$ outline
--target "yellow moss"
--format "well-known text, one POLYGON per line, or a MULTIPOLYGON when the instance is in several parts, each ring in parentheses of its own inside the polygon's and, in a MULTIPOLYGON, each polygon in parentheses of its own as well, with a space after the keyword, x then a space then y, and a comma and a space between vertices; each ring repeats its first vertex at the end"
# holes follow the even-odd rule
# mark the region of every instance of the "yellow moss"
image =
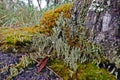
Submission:
POLYGON ((25 41, 29 41, 31 36, 33 36, 36 32, 37 34, 39 30, 38 27, 25 27, 23 28, 7 28, 2 30, 4 31, 1 31, 1 35, 4 37, 3 40, 4 42, 9 43, 9 42, 13 44, 17 44, 15 43, 17 42, 21 41, 19 42, 25 41))
POLYGON ((40 30, 41 33, 50 33, 51 35, 52 31, 53 33, 52 28, 56 25, 56 21, 59 17, 61 13, 63 13, 63 17, 68 18, 70 18, 70 10, 72 6, 72 3, 68 4, 64 4, 57 8, 53 10, 46 11, 43 15, 43 16, 40 21, 40 25, 42 26, 40 30))
POLYGON ((39 27, 33 27, 35 26, 31 27, 25 27, 19 28, 21 27, 15 28, 14 28, 6 27, 8 28, 4 27, 6 28, 1 28, 0 31, 0 36, 1 34, 0 39, 0 44, 1 44, 0 48, 3 50, 6 50, 4 49, 8 50, 9 48, 10 51, 15 48, 19 48, 19 46, 23 46, 21 47, 26 46, 27 43, 31 43, 31 39, 34 35, 35 34, 39 33, 39 27), (14 47, 11 47, 12 46, 14 47))
POLYGON ((25 31, 30 34, 34 34, 39 32, 39 27, 38 27, 32 26, 34 27, 26 27, 20 28, 24 31, 25 31))

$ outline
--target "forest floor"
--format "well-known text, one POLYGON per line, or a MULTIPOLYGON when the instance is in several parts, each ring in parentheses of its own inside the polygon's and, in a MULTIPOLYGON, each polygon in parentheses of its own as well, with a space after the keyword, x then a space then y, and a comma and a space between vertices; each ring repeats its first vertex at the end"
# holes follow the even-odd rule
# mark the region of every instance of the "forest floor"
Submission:
MULTIPOLYGON (((30 67, 26 68, 22 71, 16 76, 13 78, 11 79, 14 80, 60 80, 58 76, 54 74, 54 72, 45 67, 39 74, 36 73, 38 68, 37 65, 31 65, 33 66, 28 66, 30 67)), ((19 58, 22 57, 23 54, 19 54, 15 55, 11 53, 3 54, 1 51, 0 54, 0 70, 5 67, 9 67, 10 65, 15 64, 19 62, 19 58)), ((8 69, 8 70, 4 72, 0 72, 0 80, 6 80, 6 78, 10 75, 10 71, 9 70, 11 69, 8 69)))

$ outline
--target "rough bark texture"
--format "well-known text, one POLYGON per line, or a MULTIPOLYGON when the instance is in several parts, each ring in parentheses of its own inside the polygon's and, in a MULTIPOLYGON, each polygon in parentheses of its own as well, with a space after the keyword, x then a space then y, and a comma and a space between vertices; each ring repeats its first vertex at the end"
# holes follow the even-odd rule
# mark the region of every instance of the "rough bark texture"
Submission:
POLYGON ((118 0, 96 0, 94 3, 92 0, 92 2, 89 9, 85 23, 85 25, 90 31, 91 35, 90 39, 98 43, 102 44, 105 48, 106 54, 109 59, 112 59, 114 56, 115 55, 119 54, 120 56, 119 48, 120 50, 120 1, 118 0))
MULTIPOLYGON (((88 30, 89 28, 90 34, 90 38, 89 38, 90 40, 103 45, 105 50, 105 54, 108 58, 109 60, 114 59, 114 56, 116 56, 116 54, 119 59, 118 54, 119 56, 120 54, 120 0, 80 0, 76 0, 74 4, 73 9, 75 9, 77 13, 78 11, 79 13, 80 14, 81 8, 82 7, 77 7, 76 3, 77 4, 78 4, 82 2, 82 6, 83 5, 85 1, 87 1, 88 5, 87 4, 88 9, 86 19, 84 21, 85 24, 84 25, 88 30)), ((81 20, 77 19, 78 18, 82 17, 81 16, 81 15, 76 14, 74 12, 75 18, 80 21, 81 20)))
POLYGON ((75 37, 73 37, 76 33, 77 35, 78 29, 79 26, 83 26, 84 20, 85 22, 85 17, 88 10, 88 6, 90 5, 90 2, 89 4, 90 0, 76 0, 73 5, 72 9, 71 10, 71 21, 70 25, 71 31, 71 37, 73 38, 75 37))

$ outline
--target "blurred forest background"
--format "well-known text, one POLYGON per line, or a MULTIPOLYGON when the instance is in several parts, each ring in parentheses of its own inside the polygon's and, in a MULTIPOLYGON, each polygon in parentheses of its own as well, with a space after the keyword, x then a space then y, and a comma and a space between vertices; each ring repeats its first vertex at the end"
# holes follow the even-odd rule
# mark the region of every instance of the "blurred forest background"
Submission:
POLYGON ((48 9, 51 9, 58 5, 72 1, 70 0, 64 0, 60 1, 56 0, 34 0, 36 1, 32 0, 22 0, 24 1, 20 0, 1 0, 0 3, 0 25, 3 26, 14 26, 12 25, 21 26, 29 26, 38 24, 41 16, 43 12, 44 12, 48 9), (43 10, 42 7, 45 7, 43 10))

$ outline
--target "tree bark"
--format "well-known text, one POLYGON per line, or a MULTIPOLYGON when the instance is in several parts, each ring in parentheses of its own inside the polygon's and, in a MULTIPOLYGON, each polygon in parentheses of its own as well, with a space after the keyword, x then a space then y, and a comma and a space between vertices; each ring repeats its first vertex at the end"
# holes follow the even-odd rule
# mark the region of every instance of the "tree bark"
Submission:
POLYGON ((90 40, 99 44, 102 44, 104 47, 106 56, 110 59, 114 57, 114 55, 120 55, 120 0, 80 0, 76 0, 73 7, 73 14, 72 12, 74 19, 73 21, 75 21, 74 24, 77 24, 82 21, 82 23, 84 22, 83 26, 84 25, 88 30, 89 28, 90 34, 89 40, 90 38, 90 40), (84 3, 86 2, 84 1, 87 1, 87 8, 88 8, 86 13, 83 13, 85 14, 87 13, 88 14, 83 17, 80 15, 84 15, 82 14, 81 14, 85 9, 84 3), (77 7, 77 3, 82 5, 78 5, 80 7, 77 7), (81 8, 83 4, 83 6, 84 6, 82 10, 81 8))
POLYGON ((78 30, 79 26, 83 26, 85 19, 86 14, 87 16, 88 5, 90 4, 89 1, 91 0, 76 0, 74 3, 74 4, 71 10, 71 23, 70 27, 71 31, 71 37, 74 38, 73 36, 78 32, 78 30))
POLYGON ((88 28, 89 29, 91 34, 90 35, 91 37, 90 38, 91 40, 101 44, 104 46, 107 52, 106 53, 109 58, 113 57, 113 55, 118 54, 120 55, 120 49, 119 51, 120 47, 120 0, 95 0, 97 1, 92 2, 89 8, 88 14, 86 19, 85 24, 86 28, 88 28))

